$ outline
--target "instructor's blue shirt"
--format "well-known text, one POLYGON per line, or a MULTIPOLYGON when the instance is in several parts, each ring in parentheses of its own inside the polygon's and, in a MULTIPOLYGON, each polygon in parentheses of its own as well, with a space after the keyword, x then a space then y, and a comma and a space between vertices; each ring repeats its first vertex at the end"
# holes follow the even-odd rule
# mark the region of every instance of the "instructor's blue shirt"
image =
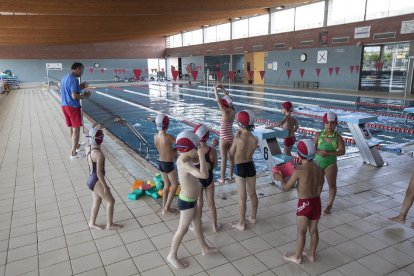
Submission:
POLYGON ((80 94, 81 90, 78 80, 72 73, 69 74, 64 76, 61 81, 61 106, 70 106, 76 108, 77 108, 81 107, 80 102, 79 100, 76 100, 72 98, 72 93, 75 93, 80 94))

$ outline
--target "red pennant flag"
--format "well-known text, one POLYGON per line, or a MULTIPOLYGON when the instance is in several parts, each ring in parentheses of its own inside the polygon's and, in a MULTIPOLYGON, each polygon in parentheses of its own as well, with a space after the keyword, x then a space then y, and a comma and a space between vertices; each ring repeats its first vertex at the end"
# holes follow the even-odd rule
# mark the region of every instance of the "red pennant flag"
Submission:
POLYGON ((221 72, 220 71, 216 71, 215 73, 217 81, 220 81, 221 79, 221 72))
POLYGON ((100 70, 101 74, 104 74, 105 70, 106 69, 102 68, 100 70))
POLYGON ((89 68, 90 75, 91 74, 93 74, 94 70, 94 68, 89 68))
POLYGON ((233 71, 229 71, 228 76, 229 79, 232 80, 233 80, 235 72, 233 71))
POLYGON ((192 71, 191 73, 193 77, 194 81, 196 80, 198 75, 198 71, 192 71))
POLYGON ((133 73, 134 73, 136 81, 137 80, 139 80, 141 75, 142 71, 141 69, 133 69, 133 73))
POLYGON ((316 68, 315 71, 316 69, 316 73, 317 77, 319 77, 321 70, 320 68, 316 68))
POLYGON ((118 72, 118 69, 114 69, 114 72, 117 76, 118 72))
POLYGON ((125 74, 126 73, 126 69, 120 69, 122 70, 122 74, 125 74))
POLYGON ((254 71, 248 71, 249 80, 252 80, 253 79, 254 71))
POLYGON ((350 71, 352 75, 354 70, 354 65, 350 65, 350 71))
POLYGON ((173 80, 176 81, 179 74, 179 71, 177 70, 173 70, 175 71, 172 71, 173 80))
POLYGON ((200 70, 198 71, 202 70, 202 66, 197 66, 197 68, 196 66, 197 70, 200 70))
POLYGON ((334 68, 328 68, 329 74, 331 76, 334 68))
POLYGON ((220 65, 221 64, 217 64, 215 65, 217 70, 218 68, 219 70, 220 65))
POLYGON ((303 78, 303 77, 305 70, 304 69, 300 69, 300 74, 302 78, 303 78))
POLYGON ((355 65, 355 70, 358 74, 360 67, 360 65, 355 65))
POLYGON ((335 67, 336 76, 337 75, 339 74, 340 67, 335 67))
POLYGON ((264 79, 265 71, 259 71, 262 81, 264 79))
POLYGON ((292 70, 291 69, 287 69, 286 71, 288 79, 290 79, 292 70))

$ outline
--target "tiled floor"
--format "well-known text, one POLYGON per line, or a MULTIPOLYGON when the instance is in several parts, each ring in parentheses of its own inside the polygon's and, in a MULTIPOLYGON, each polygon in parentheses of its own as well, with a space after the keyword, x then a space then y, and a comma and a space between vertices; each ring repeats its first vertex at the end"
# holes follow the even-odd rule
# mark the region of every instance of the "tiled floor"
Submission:
MULTIPOLYGON (((69 160, 69 137, 59 105, 54 97, 42 90, 29 88, 15 91, 1 100, 0 112, 0 275, 232 275, 414 275, 414 229, 409 227, 413 221, 414 211, 410 211, 410 217, 406 225, 395 224, 387 219, 399 212, 409 178, 413 170, 414 159, 383 153, 384 158, 391 165, 379 169, 363 165, 360 158, 347 159, 339 162, 338 194, 332 215, 323 217, 320 221, 320 239, 317 262, 311 264, 305 260, 300 266, 285 262, 282 256, 285 252, 294 250, 296 234, 295 221, 296 192, 283 192, 272 186, 262 185, 258 192, 264 194, 259 198, 258 224, 248 225, 246 231, 240 232, 231 228, 231 222, 237 220, 237 195, 227 195, 227 199, 217 198, 219 221, 225 225, 223 232, 212 234, 209 225, 210 215, 207 208, 203 215, 204 228, 207 241, 219 249, 218 253, 208 256, 203 256, 191 233, 186 234, 178 255, 191 264, 185 271, 177 271, 169 266, 165 259, 178 223, 178 216, 164 218, 158 211, 159 205, 153 200, 147 198, 129 202, 126 197, 132 178, 112 155, 107 151, 107 177, 116 199, 115 220, 125 226, 120 231, 102 231, 90 230, 87 223, 91 206, 91 194, 85 184, 87 176, 87 165, 85 159, 69 160)), ((105 223, 105 209, 101 207, 98 223, 105 223)), ((327 198, 326 186, 323 195, 323 203, 327 198)))

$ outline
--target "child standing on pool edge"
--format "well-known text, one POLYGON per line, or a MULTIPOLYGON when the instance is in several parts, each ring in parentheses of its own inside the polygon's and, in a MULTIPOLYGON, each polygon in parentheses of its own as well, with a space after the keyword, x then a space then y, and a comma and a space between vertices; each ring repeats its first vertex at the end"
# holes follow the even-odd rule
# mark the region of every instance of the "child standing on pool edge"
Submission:
POLYGON ((177 186, 177 175, 174 162, 176 155, 176 150, 172 147, 175 142, 175 138, 171 135, 167 133, 168 128, 169 124, 169 117, 164 114, 158 114, 155 119, 156 126, 159 131, 154 137, 154 143, 159 153, 158 169, 161 173, 162 178, 164 183, 163 194, 163 207, 162 214, 173 213, 177 210, 170 208, 171 204, 176 192, 177 186))
POLYGON ((221 184, 225 182, 225 174, 228 158, 230 161, 229 172, 229 179, 232 180, 233 176, 234 163, 230 160, 229 156, 229 150, 232 145, 234 136, 233 135, 233 124, 235 117, 235 111, 232 99, 224 88, 222 84, 217 84, 214 88, 215 97, 220 110, 222 115, 221 121, 220 132, 220 140, 219 147, 220 145, 221 162, 221 177, 217 180, 221 184), (218 93, 218 89, 222 90, 224 95, 221 99, 218 93))
POLYGON ((285 183, 283 173, 278 173, 274 174, 274 178, 281 182, 284 191, 290 190, 298 180, 299 183, 297 187, 298 199, 296 218, 297 228, 297 237, 295 254, 290 255, 285 255, 284 258, 289 261, 300 264, 302 260, 302 254, 308 257, 311 262, 314 262, 319 238, 318 230, 317 226, 321 215, 321 202, 320 195, 323 187, 324 179, 323 171, 313 160, 315 156, 315 147, 313 142, 309 139, 304 139, 299 141, 297 145, 298 151, 298 155, 302 162, 301 166, 295 169, 290 179, 285 183), (307 229, 309 229, 311 239, 309 251, 303 252, 305 246, 307 229))
MULTIPOLYGON (((283 120, 275 124, 274 127, 281 127, 288 130, 288 134, 284 139, 284 153, 287 155, 291 156, 291 151, 294 144, 296 140, 295 133, 299 127, 297 119, 291 115, 291 114, 293 110, 293 104, 290 102, 286 102, 282 103, 282 112, 284 116, 285 116, 283 120)), ((269 128, 273 128, 271 127, 266 127, 269 128)))
POLYGON ((198 179, 206 179, 208 176, 208 170, 205 158, 205 148, 200 146, 200 138, 192 131, 183 131, 177 136, 176 145, 179 156, 177 160, 177 169, 181 185, 181 190, 178 199, 178 207, 180 211, 180 219, 177 231, 174 235, 170 251, 167 257, 167 261, 174 267, 178 269, 182 269, 187 268, 188 264, 178 259, 177 252, 184 236, 187 233, 191 222, 194 228, 194 234, 201 247, 202 256, 210 253, 217 252, 217 249, 208 246, 203 236, 201 218, 201 209, 197 207, 197 201, 201 192, 201 186, 198 179), (199 169, 195 167, 194 163, 199 163, 199 169))
MULTIPOLYGON (((199 198, 199 202, 198 206, 200 209, 202 214, 203 205, 204 201, 204 196, 203 194, 205 190, 207 198, 207 204, 209 208, 211 215, 212 224, 213 232, 217 232, 221 230, 222 225, 217 223, 217 214, 214 197, 215 191, 213 170, 216 168, 218 160, 217 159, 217 153, 215 147, 215 142, 212 141, 210 148, 207 144, 207 141, 209 137, 210 130, 207 126, 203 124, 199 124, 194 128, 194 132, 200 139, 200 145, 206 150, 205 157, 208 168, 208 172, 209 174, 207 179, 199 179, 200 184, 202 185, 202 189, 199 198)), ((195 166, 199 168, 199 165, 195 166)))
POLYGON ((331 211, 338 187, 336 185, 338 169, 337 162, 337 156, 341 156, 345 154, 345 144, 343 138, 337 131, 337 124, 338 126, 337 115, 333 112, 328 112, 323 115, 324 130, 316 134, 315 139, 315 143, 316 153, 315 160, 323 170, 329 186, 329 200, 324 212, 325 215, 331 214, 331 211))

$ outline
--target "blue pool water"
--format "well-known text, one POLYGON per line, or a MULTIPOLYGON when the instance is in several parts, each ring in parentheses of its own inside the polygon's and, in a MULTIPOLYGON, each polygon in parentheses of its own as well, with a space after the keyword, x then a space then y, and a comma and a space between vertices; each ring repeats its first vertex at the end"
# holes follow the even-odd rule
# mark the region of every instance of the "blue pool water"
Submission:
MULTIPOLYGON (((212 87, 207 87, 200 85, 173 86, 162 84, 151 84, 147 86, 140 86, 132 86, 119 88, 113 87, 97 88, 92 97, 83 102, 84 111, 96 121, 101 121, 115 114, 124 118, 133 125, 146 138, 150 145, 150 162, 154 164, 158 158, 158 154, 153 144, 153 138, 156 131, 155 125, 145 119, 149 114, 154 116, 158 111, 170 115, 170 122, 169 133, 175 136, 184 129, 193 129, 182 120, 186 120, 196 123, 204 123, 214 130, 219 131, 221 115, 216 104, 212 87)), ((328 109, 320 106, 334 106, 338 108, 358 110, 361 114, 367 115, 366 111, 374 111, 386 114, 401 114, 401 110, 395 109, 384 109, 383 107, 357 106, 354 102, 366 102, 383 104, 413 106, 414 102, 395 100, 387 100, 344 95, 335 95, 310 92, 304 92, 285 90, 277 90, 269 88, 247 87, 232 85, 228 90, 235 103, 236 110, 250 109, 254 112, 257 118, 275 121, 279 121, 283 119, 280 109, 281 103, 285 101, 293 102, 295 111, 322 116, 328 109)), ((371 134, 376 138, 384 140, 386 144, 399 144, 413 141, 413 136, 408 134, 388 131, 371 129, 371 134)), ((133 149, 137 151, 139 143, 129 130, 119 125, 111 125, 109 130, 133 149)), ((379 116, 378 123, 397 127, 414 128, 414 122, 399 118, 379 116)), ((321 130, 323 126, 321 120, 303 116, 297 116, 300 126, 308 129, 321 130)), ((254 157, 258 171, 265 171, 265 165, 258 150, 254 157)), ((339 130, 345 137, 352 137, 346 126, 339 125, 339 130)), ((349 114, 351 111, 333 110, 339 116, 349 114)), ((304 134, 297 134, 297 139, 305 138, 304 134)), ((215 134, 211 134, 210 139, 214 137, 219 138, 215 134)), ((346 152, 352 152, 351 145, 346 152)), ((233 130, 236 131, 236 123, 233 130)))

